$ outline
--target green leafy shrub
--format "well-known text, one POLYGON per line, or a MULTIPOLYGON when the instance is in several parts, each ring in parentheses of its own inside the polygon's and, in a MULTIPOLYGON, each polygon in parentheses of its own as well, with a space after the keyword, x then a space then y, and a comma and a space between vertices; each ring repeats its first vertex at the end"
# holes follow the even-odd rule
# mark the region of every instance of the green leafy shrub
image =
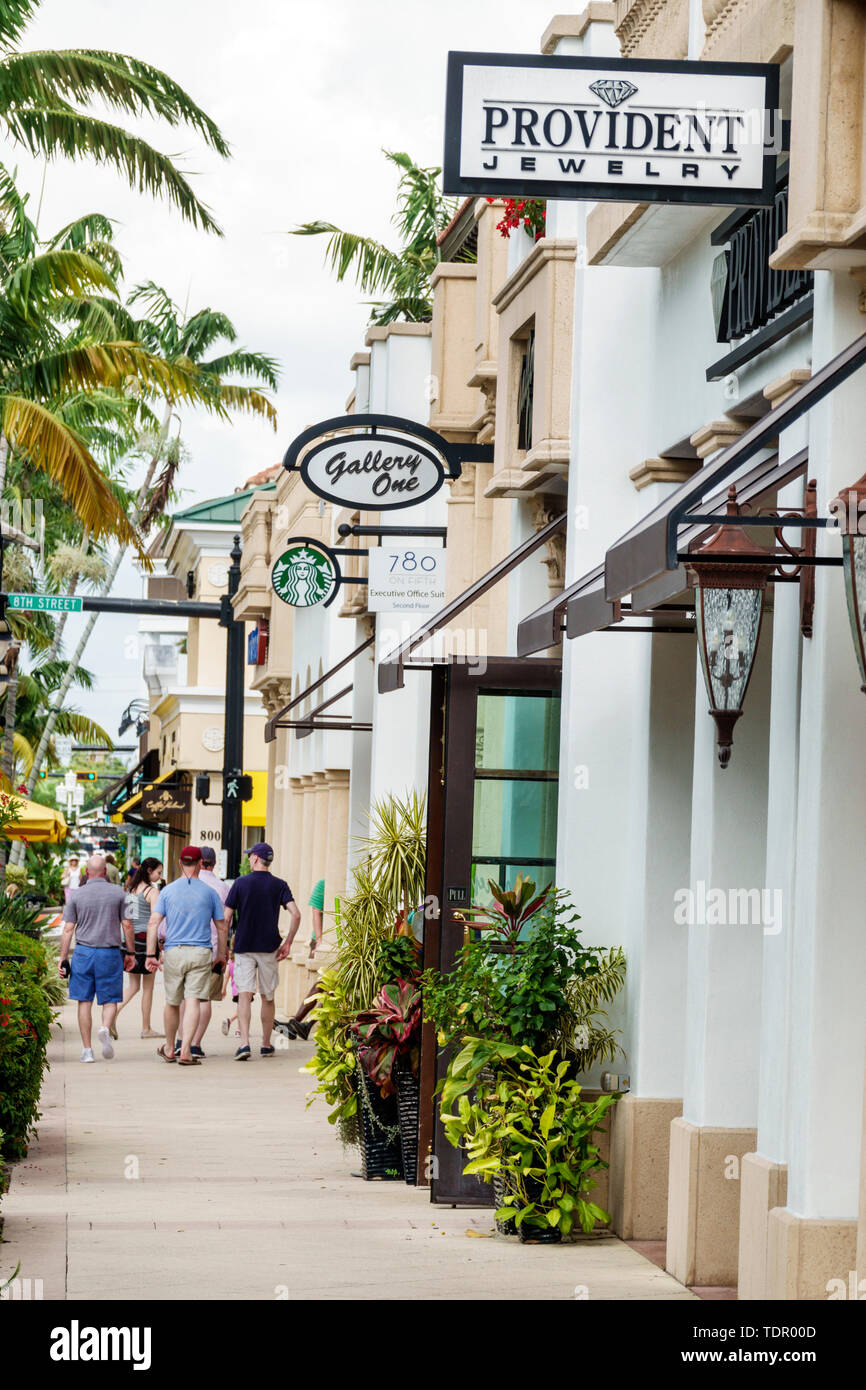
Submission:
MULTIPOLYGON (((27 917, 38 916, 38 910, 29 909, 27 914, 15 913, 12 920, 4 919, 0 905, 0 955, 24 955, 51 1007, 58 1007, 65 999, 65 986, 58 973, 59 948, 53 943, 40 941, 26 926, 27 917), (24 920, 26 929, 21 930, 17 923, 24 920)), ((13 899, 10 905, 14 906, 17 900, 13 899)))
POLYGON ((474 924, 484 927, 482 940, 468 942, 458 954, 456 965, 448 975, 429 970, 423 975, 424 1014, 438 1030, 442 1044, 457 1042, 469 1035, 528 1046, 540 1054, 552 1048, 573 1056, 579 1069, 586 1070, 602 1057, 612 1061, 620 1050, 616 1033, 609 1029, 603 1004, 613 999, 625 980, 625 960, 621 949, 584 946, 569 893, 547 890, 536 897, 534 883, 527 879, 508 895, 491 883, 508 908, 470 909, 474 924))
POLYGON ((42 945, 8 929, 0 930, 0 1130, 4 1135, 2 1152, 8 1159, 17 1160, 26 1155, 29 1133, 39 1117, 38 1104, 52 1019, 52 1011, 43 983, 48 967, 47 953, 42 945), (23 961, 10 960, 12 955, 25 957, 23 961))
POLYGON ((607 1166, 593 1140, 603 1118, 617 1097, 607 1094, 589 1102, 582 1099, 580 1085, 566 1076, 570 1064, 554 1051, 540 1057, 529 1047, 470 1040, 452 1064, 442 1094, 441 1121, 450 1143, 465 1150, 468 1160, 463 1171, 489 1182, 501 1177, 507 1196, 495 1215, 501 1219, 513 1218, 517 1227, 556 1228, 567 1236, 576 1224, 588 1234, 598 1222, 607 1224, 611 1217, 587 1195, 597 1184, 596 1173, 607 1166), (494 1080, 483 1080, 484 1072, 494 1080))
POLYGON ((348 1007, 335 970, 322 971, 319 991, 311 1019, 316 1025, 314 1036, 315 1051, 309 1062, 302 1070, 316 1078, 317 1084, 307 1097, 307 1109, 318 1095, 330 1106, 329 1123, 335 1126, 345 1147, 357 1146, 359 1139, 357 1116, 358 1100, 355 1080, 356 1052, 351 1026, 355 1016, 348 1007))

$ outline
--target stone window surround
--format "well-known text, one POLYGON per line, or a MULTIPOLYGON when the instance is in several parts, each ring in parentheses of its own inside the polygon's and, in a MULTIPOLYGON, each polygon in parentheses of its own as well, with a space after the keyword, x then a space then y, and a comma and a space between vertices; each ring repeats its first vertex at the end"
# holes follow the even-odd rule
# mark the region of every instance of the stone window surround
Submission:
POLYGON ((531 252, 499 289, 492 302, 499 316, 499 344, 496 397, 496 450, 493 476, 484 492, 488 496, 525 496, 545 488, 553 477, 567 478, 570 453, 569 423, 570 417, 574 276, 578 245, 573 239, 544 237, 537 242, 531 252), (535 375, 532 448, 525 452, 517 450, 517 397, 521 359, 528 331, 535 327, 535 375))

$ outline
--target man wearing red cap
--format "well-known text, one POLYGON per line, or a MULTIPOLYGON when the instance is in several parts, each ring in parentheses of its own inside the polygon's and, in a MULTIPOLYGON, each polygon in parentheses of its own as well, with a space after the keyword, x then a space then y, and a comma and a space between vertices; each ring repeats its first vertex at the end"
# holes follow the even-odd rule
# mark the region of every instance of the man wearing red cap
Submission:
POLYGON ((187 846, 180 853, 181 876, 161 891, 149 920, 146 967, 152 974, 157 968, 157 942, 160 925, 165 921, 164 981, 165 995, 165 1044, 156 1050, 164 1061, 199 1066, 199 1060, 191 1054, 191 1044, 199 1023, 200 1003, 209 999, 213 964, 227 960, 227 946, 223 904, 215 890, 199 879, 202 862, 201 851, 197 846, 187 846), (179 1006, 183 999, 185 1003, 182 1040, 179 1058, 174 1048, 179 1018, 179 1006), (211 920, 216 924, 218 940, 216 951, 212 949, 211 920))
POLYGON ((274 849, 262 841, 249 850, 251 873, 234 880, 225 902, 225 914, 229 925, 235 912, 239 918, 234 943, 235 980, 238 991, 238 1021, 241 1038, 234 1060, 247 1061, 251 1055, 249 1036, 253 993, 259 991, 261 998, 262 1044, 259 1054, 264 1058, 273 1057, 275 1050, 270 1041, 275 1015, 274 997, 278 981, 278 963, 287 957, 301 920, 300 914, 288 884, 270 872, 274 849), (290 921, 289 935, 282 942, 278 919, 281 907, 288 910, 290 921))

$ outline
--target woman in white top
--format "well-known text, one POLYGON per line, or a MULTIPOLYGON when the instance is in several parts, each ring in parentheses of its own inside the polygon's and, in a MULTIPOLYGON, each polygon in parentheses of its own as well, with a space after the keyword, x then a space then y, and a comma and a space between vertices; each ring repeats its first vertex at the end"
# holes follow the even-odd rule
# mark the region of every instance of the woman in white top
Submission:
POLYGON ((144 859, 132 878, 127 898, 127 912, 134 925, 136 962, 133 970, 127 974, 123 1001, 117 1009, 117 1019, 122 1010, 140 990, 141 994, 142 1027, 140 1037, 153 1038, 164 1037, 163 1033, 154 1031, 151 1026, 154 975, 147 972, 145 965, 147 928, 152 909, 157 899, 163 870, 163 862, 151 857, 144 859))

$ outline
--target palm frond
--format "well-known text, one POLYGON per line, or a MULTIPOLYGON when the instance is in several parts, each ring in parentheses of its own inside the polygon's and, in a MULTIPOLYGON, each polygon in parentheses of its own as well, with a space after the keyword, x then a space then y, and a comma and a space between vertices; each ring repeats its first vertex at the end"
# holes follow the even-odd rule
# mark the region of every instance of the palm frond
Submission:
POLYGON ((28 148, 31 154, 51 158, 60 155, 73 159, 89 157, 100 163, 112 165, 126 176, 131 186, 154 196, 164 195, 192 224, 221 235, 221 230, 208 209, 195 195, 190 185, 169 158, 139 138, 104 120, 55 105, 51 106, 5 107, 0 113, 11 137, 28 148))
POLYGON ((0 0, 0 42, 9 44, 19 37, 36 11, 42 0, 0 0))
POLYGON ((25 454, 55 481, 80 518, 81 524, 97 537, 111 535, 126 543, 136 543, 136 535, 124 511, 118 504, 100 468, 78 435, 45 405, 16 394, 8 394, 0 398, 3 431, 11 446, 25 454))
POLYGON ((6 297, 15 310, 26 319, 31 315, 33 306, 39 307, 55 295, 62 294, 77 296, 88 291, 102 289, 116 294, 116 287, 112 278, 98 261, 81 251, 57 248, 45 251, 24 261, 8 278, 3 287, 6 297))
POLYGON ((235 375, 254 378, 265 383, 273 390, 278 389, 280 364, 277 360, 264 354, 240 349, 200 364, 200 369, 203 373, 220 377, 235 375))
POLYGON ((61 736, 70 735, 85 743, 99 743, 113 745, 113 737, 99 724, 77 711, 64 708, 57 715, 55 726, 55 732, 61 736))
POLYGON ((389 284, 396 271, 399 259, 398 255, 373 239, 340 230, 334 224, 323 221, 313 221, 293 229, 292 235, 304 236, 327 235, 329 238, 325 254, 326 263, 333 269, 340 283, 352 268, 359 289, 364 293, 372 293, 389 284))
POLYGON ((277 411, 271 401, 261 392, 249 387, 220 383, 218 389, 219 402, 227 409, 256 415, 267 420, 276 432, 277 426, 277 411))
POLYGON ((97 98, 109 107, 137 115, 157 116, 173 126, 185 125, 196 130, 223 158, 229 155, 229 146, 213 120, 163 71, 128 55, 96 50, 51 50, 45 51, 8 53, 0 62, 0 99, 6 104, 14 102, 52 106, 57 99, 85 103, 97 98))
POLYGON ((142 387, 172 403, 183 401, 200 404, 224 417, 226 410, 211 382, 191 366, 170 362, 149 352, 139 343, 130 340, 82 344, 65 348, 34 361, 17 365, 22 383, 37 397, 47 401, 54 400, 69 392, 107 386, 122 390, 131 379, 137 380, 142 387))
MULTIPOLYGON (((17 242, 18 256, 28 256, 33 254, 38 244, 38 237, 36 227, 27 214, 26 205, 29 200, 29 195, 21 194, 15 183, 14 176, 0 163, 0 211, 6 223, 7 236, 12 234, 17 242)), ((0 31, 2 31, 2 19, 0 19, 0 31)))

